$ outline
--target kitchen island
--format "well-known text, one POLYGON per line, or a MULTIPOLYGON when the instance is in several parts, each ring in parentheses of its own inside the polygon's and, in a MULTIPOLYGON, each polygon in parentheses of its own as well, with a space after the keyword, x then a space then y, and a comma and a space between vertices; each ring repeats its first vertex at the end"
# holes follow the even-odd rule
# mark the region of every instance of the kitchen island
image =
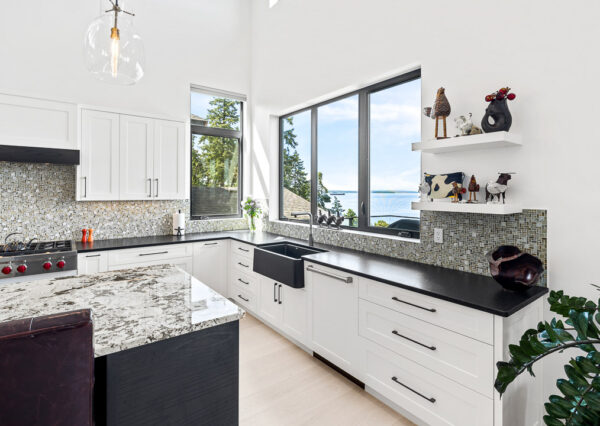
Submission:
POLYGON ((176 424, 180 425, 217 424, 237 424, 238 413, 239 349, 238 320, 243 317, 244 311, 185 272, 173 266, 162 265, 49 280, 0 285, 0 322, 88 308, 92 310, 94 329, 95 379, 95 424, 126 424, 131 425, 176 424))

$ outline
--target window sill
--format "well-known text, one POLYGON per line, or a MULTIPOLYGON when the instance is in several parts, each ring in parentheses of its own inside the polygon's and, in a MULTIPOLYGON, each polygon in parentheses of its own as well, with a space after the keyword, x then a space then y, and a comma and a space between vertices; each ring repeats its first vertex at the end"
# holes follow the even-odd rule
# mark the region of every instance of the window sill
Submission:
POLYGON ((191 217, 186 220, 191 221, 199 221, 197 222, 204 221, 215 221, 232 220, 230 221, 242 219, 242 216, 207 216, 205 217, 191 217))
MULTIPOLYGON (((366 237, 387 239, 391 240, 400 241, 411 243, 419 243, 422 241, 420 239, 408 238, 397 236, 380 233, 367 232, 344 228, 339 230, 329 229, 332 231, 351 234, 366 237)), ((304 227, 308 228, 310 224, 306 223, 301 223, 293 221, 273 220, 271 222, 282 224, 304 227)), ((316 229, 326 229, 328 228, 320 228, 316 225, 312 225, 316 229)))

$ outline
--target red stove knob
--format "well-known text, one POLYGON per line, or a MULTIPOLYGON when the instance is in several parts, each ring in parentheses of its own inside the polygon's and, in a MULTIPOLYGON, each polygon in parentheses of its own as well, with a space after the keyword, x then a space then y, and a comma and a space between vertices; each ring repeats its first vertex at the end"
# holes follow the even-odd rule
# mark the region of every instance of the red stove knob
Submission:
POLYGON ((64 268, 66 264, 64 260, 59 260, 56 264, 56 266, 60 269, 64 268))
POLYGON ((22 265, 17 266, 17 271, 20 273, 25 273, 27 269, 27 266, 24 264, 20 264, 22 265))
POLYGON ((52 265, 53 264, 49 261, 45 261, 47 262, 43 263, 42 267, 46 270, 47 270, 51 269, 52 265))
POLYGON ((10 266, 4 266, 1 271, 2 271, 3 274, 7 275, 11 273, 12 271, 12 267, 10 266))

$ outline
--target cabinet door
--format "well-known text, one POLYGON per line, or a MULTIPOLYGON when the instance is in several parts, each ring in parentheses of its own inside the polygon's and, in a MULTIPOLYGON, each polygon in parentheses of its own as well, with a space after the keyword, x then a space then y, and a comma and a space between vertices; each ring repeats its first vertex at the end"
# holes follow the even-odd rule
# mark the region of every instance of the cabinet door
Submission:
POLYGON ((225 297, 227 295, 228 281, 227 266, 228 268, 228 241, 206 241, 208 242, 195 243, 193 250, 193 276, 225 297))
POLYGON ((120 115, 120 199, 125 200, 146 200, 152 198, 153 194, 153 160, 154 120, 136 116, 120 115))
POLYGON ((108 271, 108 257, 106 252, 94 252, 92 253, 82 253, 78 255, 78 274, 83 275, 91 274, 108 271))
POLYGON ((79 183, 78 200, 119 200, 119 114, 88 110, 82 110, 82 128, 81 161, 79 173, 79 183))
POLYGON ((307 332, 307 292, 305 288, 297 289, 285 285, 281 285, 282 318, 281 323, 281 327, 282 331, 297 341, 302 344, 306 344, 307 332))
POLYGON ((263 320, 268 322, 277 327, 279 327, 281 322, 281 314, 282 306, 279 301, 279 296, 280 292, 278 283, 266 277, 260 277, 260 292, 257 310, 258 316, 263 320))
POLYGON ((155 124, 154 141, 154 188, 153 199, 186 199, 185 178, 187 168, 185 162, 185 127, 184 123, 172 121, 160 120, 154 120, 155 124))
POLYGON ((308 264, 306 271, 306 276, 311 303, 312 349, 317 353, 348 373, 353 374, 356 367, 358 331, 358 287, 357 278, 344 272, 318 265, 308 264))

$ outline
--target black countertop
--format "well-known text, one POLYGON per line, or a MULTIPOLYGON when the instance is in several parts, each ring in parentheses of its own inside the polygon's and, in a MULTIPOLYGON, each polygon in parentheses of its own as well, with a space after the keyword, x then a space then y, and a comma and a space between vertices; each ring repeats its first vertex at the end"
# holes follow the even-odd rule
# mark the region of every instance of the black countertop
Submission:
MULTIPOLYGON (((504 317, 511 315, 547 293, 548 289, 544 287, 534 287, 519 293, 505 290, 490 277, 441 267, 382 256, 320 244, 314 246, 329 251, 305 256, 305 260, 417 292, 504 317)), ((183 237, 167 236, 138 237, 95 241, 89 244, 77 243, 77 252, 87 252, 194 242, 226 239, 228 238, 257 246, 278 241, 288 241, 306 245, 305 241, 264 232, 234 231, 187 234, 183 237)))

